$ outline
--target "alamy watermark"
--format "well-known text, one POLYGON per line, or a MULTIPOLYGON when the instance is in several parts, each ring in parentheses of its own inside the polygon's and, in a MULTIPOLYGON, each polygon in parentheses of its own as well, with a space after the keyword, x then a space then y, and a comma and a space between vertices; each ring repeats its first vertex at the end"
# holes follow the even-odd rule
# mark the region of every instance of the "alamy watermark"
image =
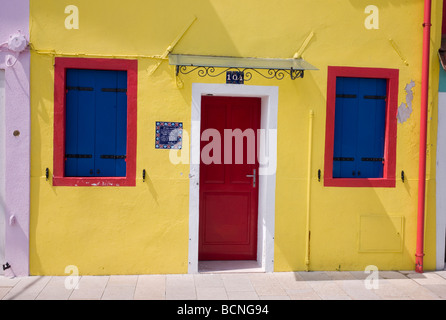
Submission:
POLYGON ((368 265, 365 269, 364 273, 369 274, 364 281, 365 288, 369 290, 375 289, 379 289, 379 271, 377 266, 373 265, 368 265))
MULTIPOLYGON (((238 164, 259 164, 259 175, 271 175, 276 173, 277 161, 277 129, 248 129, 244 130, 238 129, 227 129, 219 130, 212 128, 203 130, 199 138, 202 148, 200 148, 199 156, 190 154, 190 134, 185 130, 183 130, 182 142, 183 146, 180 150, 174 149, 170 149, 169 159, 172 164, 198 164, 202 163, 206 165, 238 164)), ((196 137, 192 137, 197 141, 196 137)))
POLYGON ((79 274, 79 270, 77 266, 73 265, 67 265, 65 269, 65 274, 69 274, 64 281, 65 289, 70 290, 75 290, 79 289, 79 283, 80 279, 79 274))
POLYGON ((69 30, 74 29, 79 29, 79 10, 77 6, 73 5, 69 5, 65 7, 65 13, 69 15, 65 18, 65 28, 69 30))
POLYGON ((365 9, 364 13, 369 14, 366 18, 364 22, 364 25, 366 29, 370 30, 375 29, 379 29, 379 10, 377 6, 373 5, 368 5, 365 9))

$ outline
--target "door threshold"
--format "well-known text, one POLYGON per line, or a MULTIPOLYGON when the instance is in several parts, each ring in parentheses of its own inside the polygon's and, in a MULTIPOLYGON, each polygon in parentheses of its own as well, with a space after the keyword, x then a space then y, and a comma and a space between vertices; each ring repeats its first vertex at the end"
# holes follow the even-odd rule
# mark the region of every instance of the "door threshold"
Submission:
POLYGON ((228 261, 198 261, 198 272, 201 273, 265 273, 264 269, 260 266, 256 260, 232 260, 228 261))

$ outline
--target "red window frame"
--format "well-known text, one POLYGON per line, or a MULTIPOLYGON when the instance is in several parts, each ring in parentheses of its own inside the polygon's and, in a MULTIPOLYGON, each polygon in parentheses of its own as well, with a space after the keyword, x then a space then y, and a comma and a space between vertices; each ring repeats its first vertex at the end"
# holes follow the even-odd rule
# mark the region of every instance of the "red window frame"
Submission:
POLYGON ((136 149, 137 127, 137 83, 138 65, 137 60, 116 59, 68 58, 55 57, 54 119, 53 186, 136 186, 136 149), (116 71, 127 71, 127 144, 126 173, 126 177, 65 177, 65 139, 66 117, 66 69, 118 70, 116 71))
POLYGON ((399 69, 373 68, 351 67, 340 67, 328 66, 326 122, 325 161, 324 168, 324 186, 345 187, 395 187, 396 159, 397 116, 399 69), (385 131, 384 165, 382 178, 333 178, 333 165, 334 143, 336 91, 336 77, 378 78, 383 79, 387 79, 387 91, 386 108, 385 131))

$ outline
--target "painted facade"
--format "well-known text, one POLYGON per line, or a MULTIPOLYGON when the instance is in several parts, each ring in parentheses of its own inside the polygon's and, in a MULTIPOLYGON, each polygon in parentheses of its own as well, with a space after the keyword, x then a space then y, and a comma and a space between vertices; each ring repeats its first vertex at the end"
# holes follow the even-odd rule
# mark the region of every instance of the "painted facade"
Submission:
MULTIPOLYGON (((72 1, 30 0, 31 94, 30 254, 30 275, 64 275, 67 265, 75 265, 83 275, 123 274, 192 273, 199 270, 200 133, 203 96, 255 97, 261 100, 260 128, 272 133, 263 147, 269 157, 268 165, 258 177, 257 262, 266 271, 363 270, 371 264, 382 270, 414 270, 417 221, 418 155, 419 139, 423 1, 375 1, 374 7, 359 1, 283 1, 279 4, 261 0, 235 1, 134 1, 124 4, 119 1, 72 1), (66 70, 72 68, 120 69, 127 72, 127 175, 123 178, 69 178, 64 176, 66 120, 65 115, 67 87, 66 70), (333 159, 334 106, 337 94, 334 89, 337 77, 358 77, 387 79, 385 170, 381 179, 334 179, 333 159), (266 79, 255 72, 246 84, 226 84, 226 75, 201 77, 199 72, 177 72, 173 55, 212 56, 215 64, 224 57, 285 59, 302 58, 318 70, 305 70, 303 78, 266 79), (179 153, 155 148, 156 124, 161 121, 184 124, 183 148, 179 153)), ((425 257, 425 270, 437 268, 438 240, 435 192, 437 119, 438 57, 432 49, 428 127, 425 257)), ((433 1, 431 42, 438 50, 441 42, 441 1, 433 1)), ((89 91, 77 84, 77 91, 89 91)))
POLYGON ((0 263, 7 269, 0 271, 9 276, 25 276, 29 274, 29 233, 30 189, 29 183, 30 169, 30 91, 29 87, 30 75, 30 53, 28 48, 29 30, 29 0, 11 1, 1 0, 0 6, 0 132, 0 232, 0 250, 4 252, 0 253, 0 263))

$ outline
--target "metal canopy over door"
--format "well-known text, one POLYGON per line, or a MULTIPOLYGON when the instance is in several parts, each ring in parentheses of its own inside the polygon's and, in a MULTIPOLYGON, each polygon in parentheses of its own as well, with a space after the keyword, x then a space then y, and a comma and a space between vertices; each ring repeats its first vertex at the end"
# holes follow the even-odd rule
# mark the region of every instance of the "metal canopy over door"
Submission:
POLYGON ((5 258, 5 153, 6 155, 5 148, 5 87, 5 70, 0 70, 0 274, 4 273, 3 269, 1 266, 6 263, 5 258))
POLYGON ((257 132, 260 126, 261 98, 203 96, 202 99, 201 128, 202 137, 201 146, 200 183, 199 251, 199 260, 257 260, 258 181, 257 132), (228 141, 232 141, 232 147, 228 147, 228 141), (209 157, 215 160, 210 163, 209 157), (210 151, 210 143, 214 148, 210 151), (232 149, 232 156, 228 153, 232 149), (217 155, 221 151, 220 157, 217 155))

